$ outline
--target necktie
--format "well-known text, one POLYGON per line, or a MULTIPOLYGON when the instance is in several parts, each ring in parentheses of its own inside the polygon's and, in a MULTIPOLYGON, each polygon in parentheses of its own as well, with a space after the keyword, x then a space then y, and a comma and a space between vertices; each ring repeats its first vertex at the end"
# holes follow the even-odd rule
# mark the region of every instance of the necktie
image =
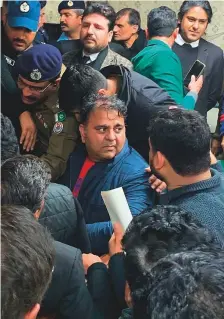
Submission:
POLYGON ((89 56, 83 56, 82 59, 83 64, 86 64, 91 60, 89 56))

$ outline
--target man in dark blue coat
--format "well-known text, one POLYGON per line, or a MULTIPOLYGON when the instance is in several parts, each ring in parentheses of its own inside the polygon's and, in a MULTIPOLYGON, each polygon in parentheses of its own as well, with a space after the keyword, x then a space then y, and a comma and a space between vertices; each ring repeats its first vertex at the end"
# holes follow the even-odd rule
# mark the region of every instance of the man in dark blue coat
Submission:
POLYGON ((130 210, 133 215, 137 215, 145 209, 151 207, 153 202, 153 192, 148 183, 148 175, 145 170, 148 165, 140 155, 131 147, 128 144, 125 133, 125 118, 127 111, 125 104, 114 96, 109 97, 103 96, 95 96, 87 101, 81 110, 81 123, 79 128, 83 144, 70 156, 70 164, 64 177, 64 183, 73 191, 73 195, 77 198, 82 206, 93 253, 100 255, 108 252, 108 242, 112 233, 112 225, 110 221, 109 215, 101 197, 101 191, 105 191, 121 187, 123 188, 130 210))

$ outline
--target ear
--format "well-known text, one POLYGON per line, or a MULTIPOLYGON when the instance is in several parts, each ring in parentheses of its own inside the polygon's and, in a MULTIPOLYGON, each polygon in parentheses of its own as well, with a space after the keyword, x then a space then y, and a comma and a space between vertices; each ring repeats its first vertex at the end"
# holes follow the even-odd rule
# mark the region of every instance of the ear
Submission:
POLYGON ((145 30, 146 37, 149 41, 150 37, 148 28, 147 27, 145 30))
POLYGON ((82 22, 82 19, 83 15, 81 15, 77 18, 79 18, 79 23, 81 26, 82 22))
POLYGON ((176 28, 173 33, 172 36, 173 34, 174 41, 177 37, 179 32, 179 28, 176 28))
POLYGON ((39 218, 41 213, 41 209, 40 209, 36 210, 36 212, 34 213, 34 217, 37 221, 39 218))
POLYGON ((161 152, 157 151, 154 157, 154 162, 153 162, 155 169, 159 170, 158 171, 164 167, 165 163, 165 157, 161 152))
POLYGON ((101 95, 106 95, 106 90, 102 88, 103 89, 99 89, 98 94, 101 95))
POLYGON ((82 124, 79 125, 79 130, 81 137, 82 142, 85 143, 86 138, 85 129, 84 125, 82 124))
POLYGON ((133 34, 137 33, 139 29, 138 25, 134 25, 132 26, 133 34))
POLYGON ((36 318, 38 313, 40 309, 40 304, 35 304, 33 308, 26 314, 25 313, 24 319, 34 319, 36 318))
POLYGON ((111 30, 110 32, 109 30, 108 37, 108 42, 111 42, 113 35, 113 30, 111 30))
POLYGON ((61 80, 61 77, 60 77, 54 81, 54 87, 58 88, 61 80))

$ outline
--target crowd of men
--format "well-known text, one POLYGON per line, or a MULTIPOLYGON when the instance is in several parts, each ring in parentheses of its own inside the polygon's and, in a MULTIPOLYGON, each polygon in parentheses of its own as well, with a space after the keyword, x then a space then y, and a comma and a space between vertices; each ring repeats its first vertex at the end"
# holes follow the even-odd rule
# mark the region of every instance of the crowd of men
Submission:
POLYGON ((184 319, 222 319, 224 311, 224 169, 220 161, 224 153, 224 54, 222 49, 203 38, 213 15, 209 1, 184 1, 177 14, 167 6, 156 7, 148 13, 146 30, 141 29, 141 15, 136 9, 127 7, 117 12, 106 2, 63 0, 58 7, 61 35, 54 39, 45 31, 47 1, 3 1, 1 12, 1 160, 1 249, 2 291, 1 315, 3 319, 57 319, 119 319, 169 318, 184 319), (133 218, 125 232, 119 223, 112 223, 100 192, 119 188, 123 188, 133 218), (207 119, 207 112, 216 106, 220 109, 215 133, 211 134, 207 119), (187 77, 196 60, 205 66, 201 72, 187 77))

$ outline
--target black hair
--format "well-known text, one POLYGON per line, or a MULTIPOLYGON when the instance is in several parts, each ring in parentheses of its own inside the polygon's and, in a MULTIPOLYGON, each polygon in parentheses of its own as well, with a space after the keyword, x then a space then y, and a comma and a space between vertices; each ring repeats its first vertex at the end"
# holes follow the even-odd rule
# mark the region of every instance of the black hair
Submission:
POLYGON ((87 65, 83 64, 77 64, 71 66, 67 68, 62 77, 60 82, 59 93, 59 103, 61 110, 62 108, 67 114, 75 109, 81 110, 84 98, 86 98, 90 95, 97 94, 99 90, 103 88, 107 88, 107 81, 105 77, 98 71, 87 65))
POLYGON ((41 9, 42 9, 46 6, 47 2, 47 1, 42 0, 38 2, 40 2, 41 9))
POLYGON ((1 185, 2 189, 1 198, 2 204, 22 205, 28 208, 34 213, 40 208, 47 188, 50 182, 51 176, 50 169, 48 165, 41 159, 37 157, 30 155, 19 155, 7 160, 2 164, 1 171, 1 185))
POLYGON ((111 31, 113 30, 116 17, 116 14, 113 8, 113 7, 106 3, 102 2, 94 2, 87 6, 83 14, 83 18, 91 14, 99 14, 105 17, 108 21, 108 27, 109 31, 111 31))
POLYGON ((53 240, 49 232, 41 225, 36 221, 29 210, 22 206, 6 206, 1 207, 1 297, 1 319, 22 319, 34 307, 36 303, 41 303, 42 299, 50 281, 53 268, 54 254, 53 240))
POLYGON ((14 128, 9 118, 0 113, 1 121, 1 158, 2 162, 19 154, 19 147, 18 140, 16 136, 14 128))
MULTIPOLYGON (((147 315, 145 318, 190 319, 200 318, 207 319, 222 319, 224 312, 224 254, 221 250, 218 256, 211 251, 209 252, 203 252, 199 251, 189 252, 183 252, 176 254, 170 255, 163 259, 153 266, 149 273, 148 288, 146 279, 143 284, 147 291, 146 294, 148 298, 147 303, 147 315)), ((144 316, 140 316, 144 309, 138 309, 136 316, 134 311, 134 318, 144 318, 144 316)))
POLYGON ((149 136, 152 147, 152 151, 159 151, 165 156, 176 173, 182 176, 190 176, 204 172, 210 168, 210 130, 205 118, 196 111, 190 111, 178 108, 174 109, 166 110, 158 112, 157 116, 151 119, 149 127, 149 136))
POLYGON ((170 37, 178 25, 176 14, 174 11, 166 6, 161 6, 161 7, 153 9, 148 13, 147 20, 147 26, 149 33, 149 37, 162 36, 166 37, 170 37))
POLYGON ((191 8, 196 7, 201 7, 206 13, 208 17, 208 23, 210 23, 213 15, 213 12, 210 4, 209 1, 198 0, 196 1, 184 1, 181 6, 178 13, 178 17, 180 21, 182 20, 184 16, 191 8))
MULTIPOLYGON (((152 268, 161 260, 167 258, 173 254, 182 253, 195 252, 195 255, 202 253, 212 254, 214 259, 220 255, 221 247, 215 241, 213 235, 188 213, 175 206, 156 206, 151 210, 147 209, 139 215, 134 217, 125 233, 122 242, 123 248, 126 253, 125 262, 126 277, 130 287, 134 305, 134 319, 151 318, 147 309, 149 307, 151 278, 152 268)), ((164 310, 160 307, 153 310, 160 312, 162 316, 164 310)), ((183 318, 172 316, 164 316, 164 318, 183 318)), ((157 301, 163 304, 164 298, 157 301)), ((184 319, 189 317, 183 317, 184 319)))
POLYGON ((139 11, 136 10, 132 8, 124 8, 117 12, 116 16, 116 20, 125 15, 128 14, 129 18, 129 22, 127 22, 131 25, 137 25, 140 30, 141 24, 141 19, 139 11))
POLYGON ((113 110, 117 111, 119 116, 121 116, 125 118, 127 113, 127 108, 123 101, 122 101, 115 96, 117 95, 108 96, 96 95, 92 95, 86 100, 85 101, 80 113, 81 119, 81 123, 87 123, 89 118, 90 113, 97 108, 102 108, 108 111, 113 110))

